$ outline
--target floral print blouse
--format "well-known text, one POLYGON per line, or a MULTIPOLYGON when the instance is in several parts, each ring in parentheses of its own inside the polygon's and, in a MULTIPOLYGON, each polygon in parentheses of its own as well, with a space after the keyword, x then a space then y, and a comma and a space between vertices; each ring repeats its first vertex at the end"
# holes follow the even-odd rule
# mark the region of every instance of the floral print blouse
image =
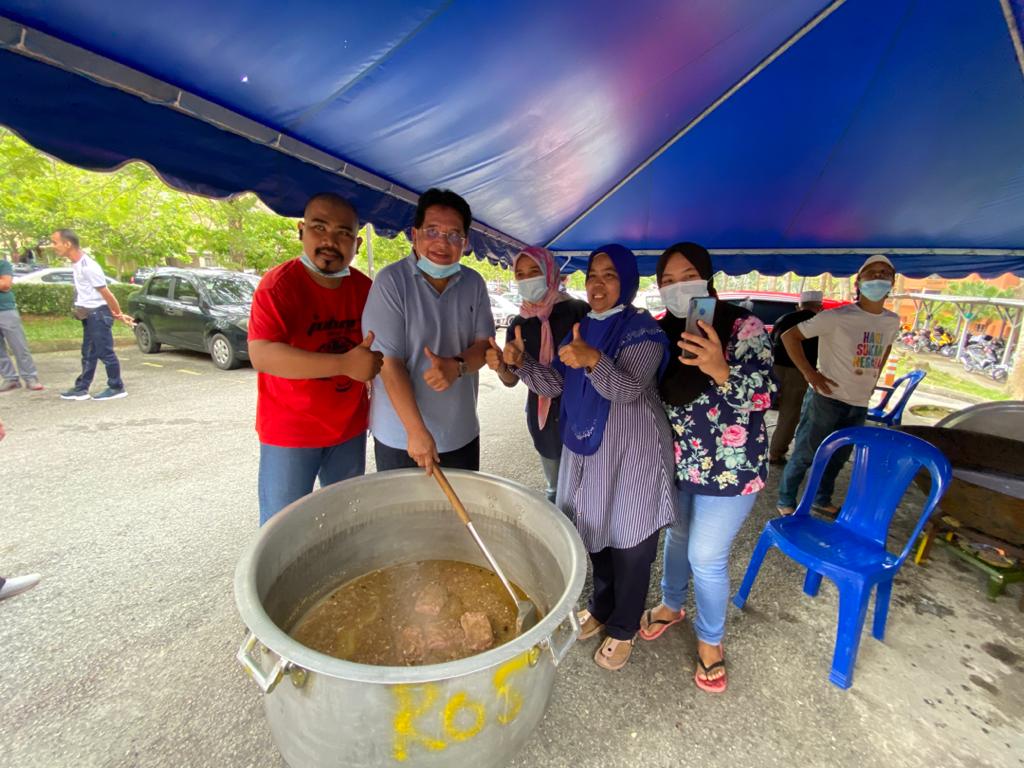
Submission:
POLYGON ((673 432, 677 486, 698 495, 727 496, 748 495, 764 489, 768 468, 768 444, 764 415, 777 388, 772 375, 773 353, 771 341, 759 319, 750 315, 737 319, 726 350, 726 357, 730 370, 728 380, 721 386, 713 385, 686 406, 664 405, 673 432))

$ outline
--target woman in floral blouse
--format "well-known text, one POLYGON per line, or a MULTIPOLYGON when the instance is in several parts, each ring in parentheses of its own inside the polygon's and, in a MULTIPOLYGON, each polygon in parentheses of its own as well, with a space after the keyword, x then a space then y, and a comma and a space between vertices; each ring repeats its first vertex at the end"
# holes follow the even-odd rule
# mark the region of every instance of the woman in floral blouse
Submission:
POLYGON ((646 640, 654 640, 685 617, 684 605, 689 577, 693 576, 697 617, 694 623, 698 654, 695 682, 703 691, 723 693, 727 685, 722 643, 729 595, 728 558, 733 540, 766 482, 768 444, 763 415, 776 388, 771 375, 773 360, 772 346, 760 320, 741 308, 723 301, 717 303, 712 324, 699 323, 707 338, 684 333, 689 299, 714 294, 712 262, 706 249, 693 243, 679 243, 664 251, 655 270, 667 313, 660 323, 671 341, 694 357, 673 356, 660 385, 660 392, 674 435, 679 519, 665 534, 662 604, 645 612, 639 635, 646 640))

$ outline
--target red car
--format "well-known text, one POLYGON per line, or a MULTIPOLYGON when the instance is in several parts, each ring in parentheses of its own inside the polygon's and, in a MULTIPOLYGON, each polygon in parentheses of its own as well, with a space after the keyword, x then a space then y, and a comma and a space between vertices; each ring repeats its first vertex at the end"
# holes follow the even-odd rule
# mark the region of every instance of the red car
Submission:
MULTIPOLYGON (((728 301, 743 307, 759 318, 765 325, 766 331, 770 333, 775 323, 783 316, 795 310, 799 301, 799 293, 788 293, 768 291, 721 291, 718 295, 720 300, 728 301)), ((828 310, 851 303, 850 301, 825 298, 823 302, 823 309, 828 310)))
MULTIPOLYGON (((772 329, 779 318, 795 310, 799 301, 799 294, 768 291, 719 291, 718 299, 742 306, 764 322, 767 333, 771 333, 772 329)), ((658 319, 665 312, 657 293, 650 290, 644 297, 647 309, 658 319)), ((851 303, 850 301, 825 298, 823 302, 823 309, 831 309, 851 303)))

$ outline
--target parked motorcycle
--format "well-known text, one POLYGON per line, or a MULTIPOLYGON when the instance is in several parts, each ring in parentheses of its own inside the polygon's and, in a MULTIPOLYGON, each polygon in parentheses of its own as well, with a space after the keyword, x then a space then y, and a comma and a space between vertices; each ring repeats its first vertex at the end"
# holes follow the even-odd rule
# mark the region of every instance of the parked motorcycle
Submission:
POLYGON ((1001 358, 997 351, 997 344, 993 341, 969 344, 965 349, 960 359, 965 371, 981 373, 987 375, 995 381, 999 382, 1007 380, 1010 367, 999 362, 1001 358))

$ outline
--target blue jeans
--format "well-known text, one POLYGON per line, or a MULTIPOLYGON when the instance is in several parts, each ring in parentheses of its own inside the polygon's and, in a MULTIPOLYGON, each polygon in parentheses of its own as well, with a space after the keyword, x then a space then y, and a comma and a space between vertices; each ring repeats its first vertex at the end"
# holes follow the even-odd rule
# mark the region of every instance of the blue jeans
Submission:
POLYGON ((298 499, 312 492, 315 479, 319 477, 321 487, 365 473, 366 434, 363 433, 343 443, 323 448, 286 448, 261 443, 258 485, 261 526, 282 509, 298 499))
POLYGON ((677 613, 684 607, 689 579, 692 573, 697 616, 693 623, 697 639, 712 646, 720 643, 724 636, 726 613, 730 592, 728 560, 733 540, 754 505, 757 494, 724 497, 695 494, 681 488, 678 492, 678 516, 675 524, 666 530, 662 586, 663 604, 677 613))
POLYGON ((555 503, 556 499, 560 466, 560 457, 552 459, 540 455, 540 459, 547 486, 546 491, 546 496, 550 502, 555 503))
MULTIPOLYGON (((867 407, 854 406, 819 394, 812 389, 808 389, 803 401, 799 423, 794 440, 791 456, 786 465, 779 486, 778 507, 795 507, 798 491, 817 449, 828 435, 839 429, 864 425, 866 418, 867 407)), ((826 506, 831 504, 836 478, 851 453, 852 448, 848 447, 836 452, 825 471, 814 499, 815 504, 826 506)))
POLYGON ((121 378, 119 361, 114 350, 112 328, 115 320, 108 306, 104 306, 90 310, 88 316, 81 321, 83 326, 83 340, 81 349, 82 371, 75 383, 74 390, 88 392, 94 377, 98 361, 102 361, 105 366, 109 388, 116 390, 124 389, 124 384, 121 378))

